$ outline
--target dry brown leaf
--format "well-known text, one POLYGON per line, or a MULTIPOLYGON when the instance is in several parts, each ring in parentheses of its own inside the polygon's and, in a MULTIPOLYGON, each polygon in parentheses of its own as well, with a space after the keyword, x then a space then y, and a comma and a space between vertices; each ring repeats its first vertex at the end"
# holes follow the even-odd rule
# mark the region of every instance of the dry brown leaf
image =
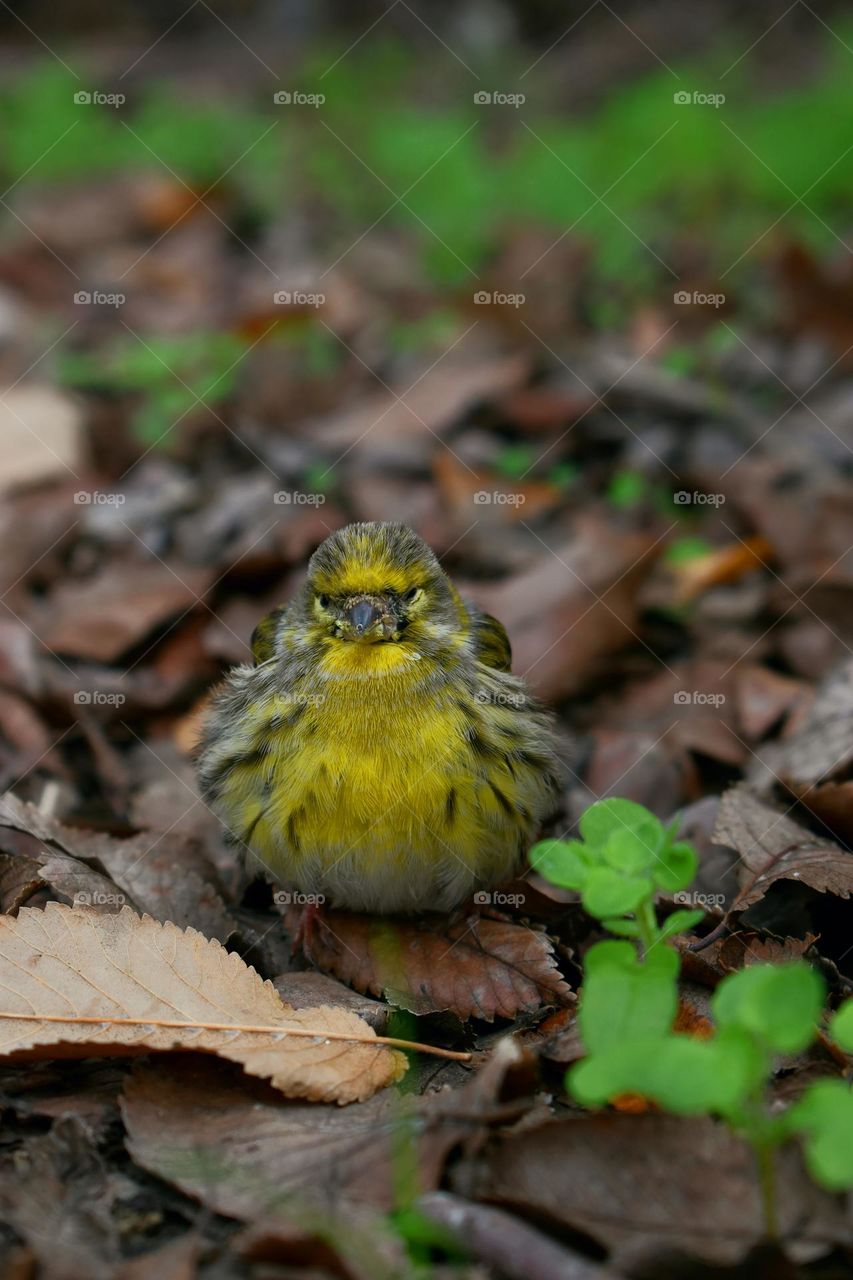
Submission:
POLYGON ((853 781, 849 780, 838 782, 828 782, 821 786, 805 789, 800 794, 800 798, 809 811, 828 829, 849 845, 853 843, 853 781))
POLYGON ((235 954, 196 932, 138 916, 127 907, 115 916, 49 902, 44 911, 24 908, 17 918, 0 917, 0 1055, 35 1058, 177 1050, 206 1051, 239 1063, 250 1074, 267 1079, 287 1096, 342 1103, 364 1099, 401 1077, 406 1059, 375 1040, 374 1031, 353 1013, 329 1007, 301 1011, 284 1004, 272 984, 263 980, 235 954), (249 1027, 282 1028, 253 1033, 249 1027))
POLYGON ((0 487, 6 489, 18 484, 38 482, 57 475, 66 478, 74 473, 81 451, 80 410, 71 398, 46 383, 23 383, 19 382, 4 391, 0 400, 0 487))
MULTIPOLYGON (((454 1169, 454 1189, 544 1223, 590 1236, 612 1251, 610 1261, 631 1274, 661 1275, 660 1254, 674 1251, 720 1263, 738 1262, 763 1235, 758 1182, 752 1152, 743 1140, 709 1118, 610 1114, 553 1120, 536 1127, 522 1127, 494 1142, 484 1158, 465 1160, 454 1169)), ((808 1180, 795 1148, 781 1152, 777 1168, 778 1209, 782 1238, 796 1228, 816 1239, 834 1239, 842 1229, 843 1213, 833 1197, 808 1180)))
POLYGON ((199 605, 214 575, 213 571, 185 565, 170 567, 164 563, 137 561, 126 562, 116 561, 96 575, 82 580, 68 579, 55 588, 37 629, 46 646, 56 652, 97 661, 112 662, 158 627, 199 605))
POLYGON ((740 786, 728 790, 722 798, 713 836, 714 842, 736 849, 748 874, 742 876, 742 888, 733 906, 742 911, 761 899, 774 882, 785 879, 798 881, 819 892, 829 892, 846 899, 853 893, 853 855, 831 841, 813 834, 789 817, 767 804, 747 788, 740 786))
POLYGON ((349 449, 357 460, 376 465, 404 461, 408 467, 419 457, 424 459, 432 453, 434 444, 471 404, 506 393, 522 384, 530 367, 523 357, 481 357, 477 361, 445 360, 429 368, 417 381, 397 389, 390 387, 312 424, 312 438, 320 447, 331 450, 349 449))
POLYGON ((444 1112, 441 1094, 421 1099, 390 1090, 349 1108, 283 1101, 257 1082, 245 1082, 221 1063, 186 1058, 140 1065, 125 1083, 121 1106, 131 1154, 136 1163, 201 1200, 216 1212, 251 1221, 278 1210, 292 1211, 294 1204, 318 1206, 358 1203, 386 1211, 395 1207, 395 1153, 407 1133, 416 1147, 419 1179, 424 1190, 438 1186, 448 1152, 460 1143, 472 1125, 444 1112))
POLYGON ((499 618, 506 628, 512 644, 515 670, 526 677, 538 696, 554 702, 580 689, 602 666, 604 658, 636 642, 639 615, 638 594, 651 569, 656 547, 654 538, 644 533, 621 533, 596 518, 578 518, 577 535, 570 541, 540 547, 542 554, 529 568, 496 584, 466 583, 467 592, 479 607, 499 618))
MULTIPOLYGON (((19 855, 11 865, 0 859, 0 910, 13 910, 46 883, 57 893, 81 905, 97 905, 103 910, 117 910, 125 904, 158 920, 170 921, 182 928, 191 927, 224 943, 239 927, 225 906, 219 877, 198 841, 174 828, 176 824, 167 820, 168 830, 143 831, 122 840, 108 834, 65 825, 9 793, 0 797, 0 851, 19 855), (46 847, 32 846, 35 841, 42 841, 46 847)), ((157 817, 162 818, 164 810, 162 804, 157 817)))
POLYGON ((492 523, 519 523, 523 520, 530 522, 558 507, 563 499, 562 491, 555 485, 546 481, 509 479, 494 472, 483 469, 475 469, 460 461, 450 452, 438 453, 433 462, 433 471, 440 491, 449 511, 464 519, 475 515, 492 523), (501 495, 484 509, 477 495, 483 491, 501 495))
MULTIPOLYGON (((4 1223, 28 1244, 38 1259, 38 1268, 26 1273, 56 1280, 113 1280, 120 1257, 120 1237, 116 1213, 120 1199, 136 1188, 106 1167, 86 1123, 75 1115, 66 1114, 45 1134, 28 1137, 12 1158, 7 1153, 0 1164, 0 1214, 4 1223)), ((3 1266, 4 1279, 11 1273, 3 1266)))
POLYGON ((321 970, 331 973, 359 991, 384 997, 418 1015, 449 1010, 462 1019, 474 1017, 492 1021, 495 1016, 514 1018, 519 1012, 535 1010, 547 1003, 562 1005, 573 1003, 575 997, 559 971, 548 936, 516 924, 488 919, 462 920, 449 924, 443 916, 406 923, 343 912, 324 911, 312 926, 303 943, 306 957, 321 970))
POLYGON ((703 592, 715 586, 736 581, 746 574, 764 566, 773 554, 773 548, 763 537, 757 536, 746 540, 713 550, 702 556, 680 564, 672 571, 677 583, 676 600, 681 604, 690 602, 703 592))
POLYGON ((737 713, 742 733, 752 741, 759 740, 767 734, 777 722, 803 704, 810 693, 809 687, 803 682, 781 674, 769 668, 756 663, 746 663, 736 668, 736 683, 737 713))
POLYGON ((853 658, 834 668, 819 688, 812 706, 797 730, 787 739, 762 747, 759 760, 751 772, 750 781, 767 785, 781 779, 799 793, 828 781, 837 781, 845 776, 853 762, 853 658))

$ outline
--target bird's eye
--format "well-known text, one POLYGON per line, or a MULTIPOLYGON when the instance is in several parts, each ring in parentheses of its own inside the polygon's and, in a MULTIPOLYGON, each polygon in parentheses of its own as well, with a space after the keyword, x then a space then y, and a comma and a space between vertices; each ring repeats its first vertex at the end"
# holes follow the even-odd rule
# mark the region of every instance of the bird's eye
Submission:
POLYGON ((413 587, 406 592, 405 592, 402 598, 405 602, 412 602, 420 593, 420 588, 416 587, 413 587))
POLYGON ((324 594, 320 594, 317 599, 319 604, 321 608, 327 608, 329 604, 329 599, 328 595, 324 594))

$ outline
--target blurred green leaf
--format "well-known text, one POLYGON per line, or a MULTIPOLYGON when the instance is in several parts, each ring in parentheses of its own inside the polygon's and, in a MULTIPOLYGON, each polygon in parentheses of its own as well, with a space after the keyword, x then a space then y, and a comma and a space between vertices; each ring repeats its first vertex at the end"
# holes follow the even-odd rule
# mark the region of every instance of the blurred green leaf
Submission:
POLYGON ((803 961, 785 965, 755 964, 729 976, 721 982, 713 997, 712 1008, 715 1018, 721 1027, 737 1027, 753 1035, 770 1049, 780 1053, 795 1053, 807 1047, 814 1038, 825 995, 825 983, 817 971, 803 961))
POLYGON ((665 946, 657 946, 641 963, 631 942, 605 941, 592 946, 586 955, 579 1023, 585 1047, 591 1053, 597 1053, 629 1041, 662 1037, 671 1027, 677 1004, 676 980, 679 964, 677 953, 665 946))

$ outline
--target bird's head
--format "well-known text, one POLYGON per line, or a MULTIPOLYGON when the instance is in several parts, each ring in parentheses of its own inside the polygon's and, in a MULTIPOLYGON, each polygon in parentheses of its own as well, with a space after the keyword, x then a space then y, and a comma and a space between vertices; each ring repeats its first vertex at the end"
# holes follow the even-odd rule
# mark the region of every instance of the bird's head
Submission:
POLYGON ((332 534, 312 555, 302 599, 303 623, 313 638, 354 645, 407 644, 428 652, 430 646, 465 628, 467 617, 465 609, 431 549, 414 531, 401 523, 354 523, 332 534))

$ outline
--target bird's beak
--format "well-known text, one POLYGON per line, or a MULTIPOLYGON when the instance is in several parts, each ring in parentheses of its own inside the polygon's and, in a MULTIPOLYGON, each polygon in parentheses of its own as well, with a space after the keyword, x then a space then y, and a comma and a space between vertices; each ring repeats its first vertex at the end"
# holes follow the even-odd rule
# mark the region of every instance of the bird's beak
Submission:
POLYGON ((396 621, 388 601, 376 598, 361 598, 350 604, 345 610, 341 620, 340 631, 347 638, 354 640, 378 640, 388 638, 396 629, 396 621))
POLYGON ((368 600, 360 600, 347 611, 345 616, 350 628, 357 637, 363 636, 381 617, 381 612, 376 604, 368 600))

